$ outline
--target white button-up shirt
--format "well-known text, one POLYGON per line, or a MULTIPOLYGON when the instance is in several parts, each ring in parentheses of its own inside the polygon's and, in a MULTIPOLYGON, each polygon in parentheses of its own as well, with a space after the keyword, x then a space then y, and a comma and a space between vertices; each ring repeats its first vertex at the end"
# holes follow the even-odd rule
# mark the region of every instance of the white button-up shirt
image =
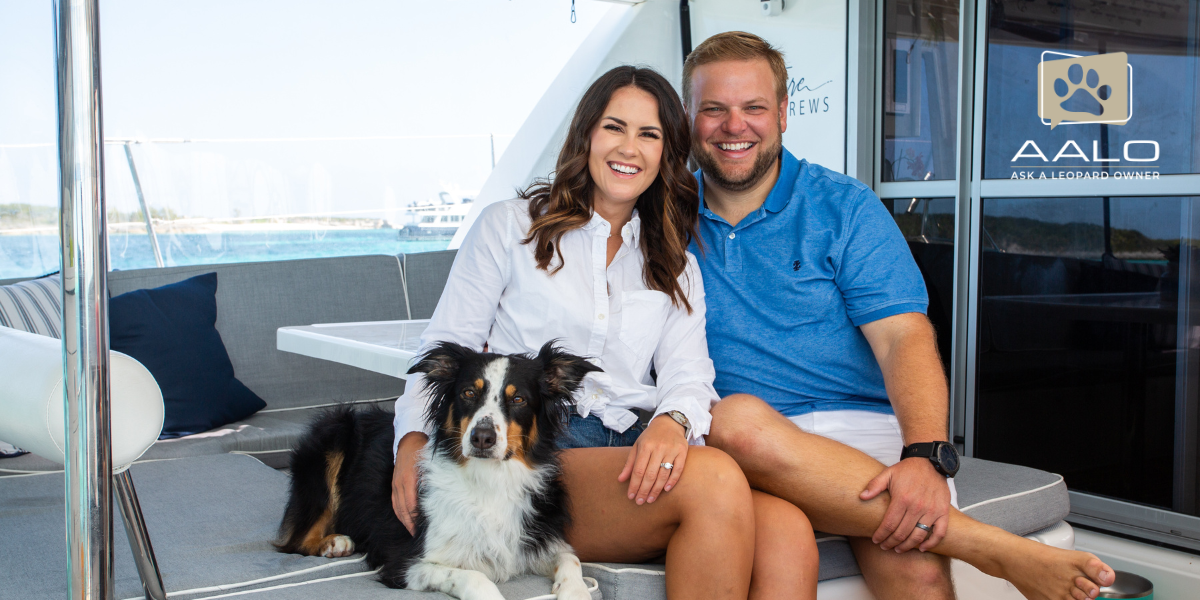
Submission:
MULTIPOLYGON (((689 443, 701 444, 710 427, 710 409, 719 398, 712 384, 716 374, 706 348, 704 289, 696 259, 692 254, 679 281, 692 307, 692 313, 673 305, 668 294, 647 288, 643 280, 643 255, 639 245, 641 223, 636 211, 621 232, 623 245, 606 268, 610 223, 595 213, 586 225, 563 235, 558 245, 566 266, 553 275, 537 268, 533 243, 521 244, 531 225, 526 199, 499 202, 484 209, 461 244, 439 303, 421 340, 422 351, 443 340, 479 350, 487 343, 490 353, 537 353, 544 343, 556 338, 564 350, 587 358, 604 372, 588 374, 574 397, 579 415, 596 414, 608 428, 623 432, 639 420, 634 408, 653 412, 654 416, 676 409, 685 415, 691 425, 689 443), (658 383, 649 375, 653 365, 658 383)), ((396 401, 395 440, 412 431, 428 432, 423 415, 429 400, 423 389, 423 374, 410 375, 404 395, 396 401)))

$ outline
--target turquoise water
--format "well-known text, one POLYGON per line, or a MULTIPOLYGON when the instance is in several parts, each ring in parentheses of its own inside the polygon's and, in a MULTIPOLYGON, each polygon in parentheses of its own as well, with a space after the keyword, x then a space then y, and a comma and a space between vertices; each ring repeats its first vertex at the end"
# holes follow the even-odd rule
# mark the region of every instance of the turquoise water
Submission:
MULTIPOLYGON (((235 232, 159 235, 159 241, 166 266, 269 261, 309 258, 377 254, 393 255, 441 250, 448 248, 450 238, 416 241, 399 239, 397 230, 382 229, 378 230, 326 230, 235 232)), ((38 276, 59 270, 59 243, 56 235, 27 235, 23 236, 0 236, 0 279, 38 276)), ((155 266, 149 238, 144 234, 110 235, 110 268, 114 270, 150 268, 155 266)))

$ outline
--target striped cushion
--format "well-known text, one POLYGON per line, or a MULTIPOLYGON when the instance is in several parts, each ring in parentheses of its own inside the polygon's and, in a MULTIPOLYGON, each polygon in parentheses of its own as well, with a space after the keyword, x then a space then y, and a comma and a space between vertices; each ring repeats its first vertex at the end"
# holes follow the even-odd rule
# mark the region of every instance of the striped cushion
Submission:
POLYGON ((62 320, 61 297, 61 276, 57 274, 51 276, 0 287, 0 326, 61 339, 62 320))

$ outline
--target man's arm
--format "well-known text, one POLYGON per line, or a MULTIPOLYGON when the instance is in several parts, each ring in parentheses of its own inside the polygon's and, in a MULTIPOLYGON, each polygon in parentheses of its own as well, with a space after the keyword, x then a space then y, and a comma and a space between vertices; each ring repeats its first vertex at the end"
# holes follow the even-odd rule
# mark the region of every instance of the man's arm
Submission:
MULTIPOLYGON (((901 429, 904 444, 949 440, 947 430, 949 397, 947 383, 938 354, 934 329, 924 314, 904 313, 864 324, 860 328, 870 345, 883 373, 886 389, 901 429)), ((937 545, 945 535, 950 507, 950 494, 944 478, 926 458, 908 458, 886 469, 870 483, 861 496, 865 501, 887 490, 892 499, 884 519, 872 540, 883 548, 904 552, 919 546, 922 552, 937 545), (933 528, 929 533, 916 527, 917 522, 933 528)))

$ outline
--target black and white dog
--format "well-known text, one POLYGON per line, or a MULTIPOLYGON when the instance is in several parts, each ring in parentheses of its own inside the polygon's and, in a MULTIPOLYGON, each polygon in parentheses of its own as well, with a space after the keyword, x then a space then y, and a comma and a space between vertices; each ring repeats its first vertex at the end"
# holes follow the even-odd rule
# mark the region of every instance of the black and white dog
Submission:
POLYGON ((583 580, 580 563, 563 536, 568 517, 555 440, 565 424, 571 396, 587 373, 600 369, 547 343, 536 357, 479 353, 453 343, 441 343, 421 357, 409 373, 423 372, 431 401, 426 417, 433 434, 419 463, 420 477, 416 536, 410 535, 395 514, 391 504, 393 414, 377 409, 361 411, 341 406, 318 418, 293 451, 291 492, 280 529, 280 551, 334 557, 365 550, 367 563, 380 569, 380 580, 389 587, 446 593, 465 600, 503 600, 495 584, 525 572, 550 576, 558 600, 587 600, 591 597, 583 580))

